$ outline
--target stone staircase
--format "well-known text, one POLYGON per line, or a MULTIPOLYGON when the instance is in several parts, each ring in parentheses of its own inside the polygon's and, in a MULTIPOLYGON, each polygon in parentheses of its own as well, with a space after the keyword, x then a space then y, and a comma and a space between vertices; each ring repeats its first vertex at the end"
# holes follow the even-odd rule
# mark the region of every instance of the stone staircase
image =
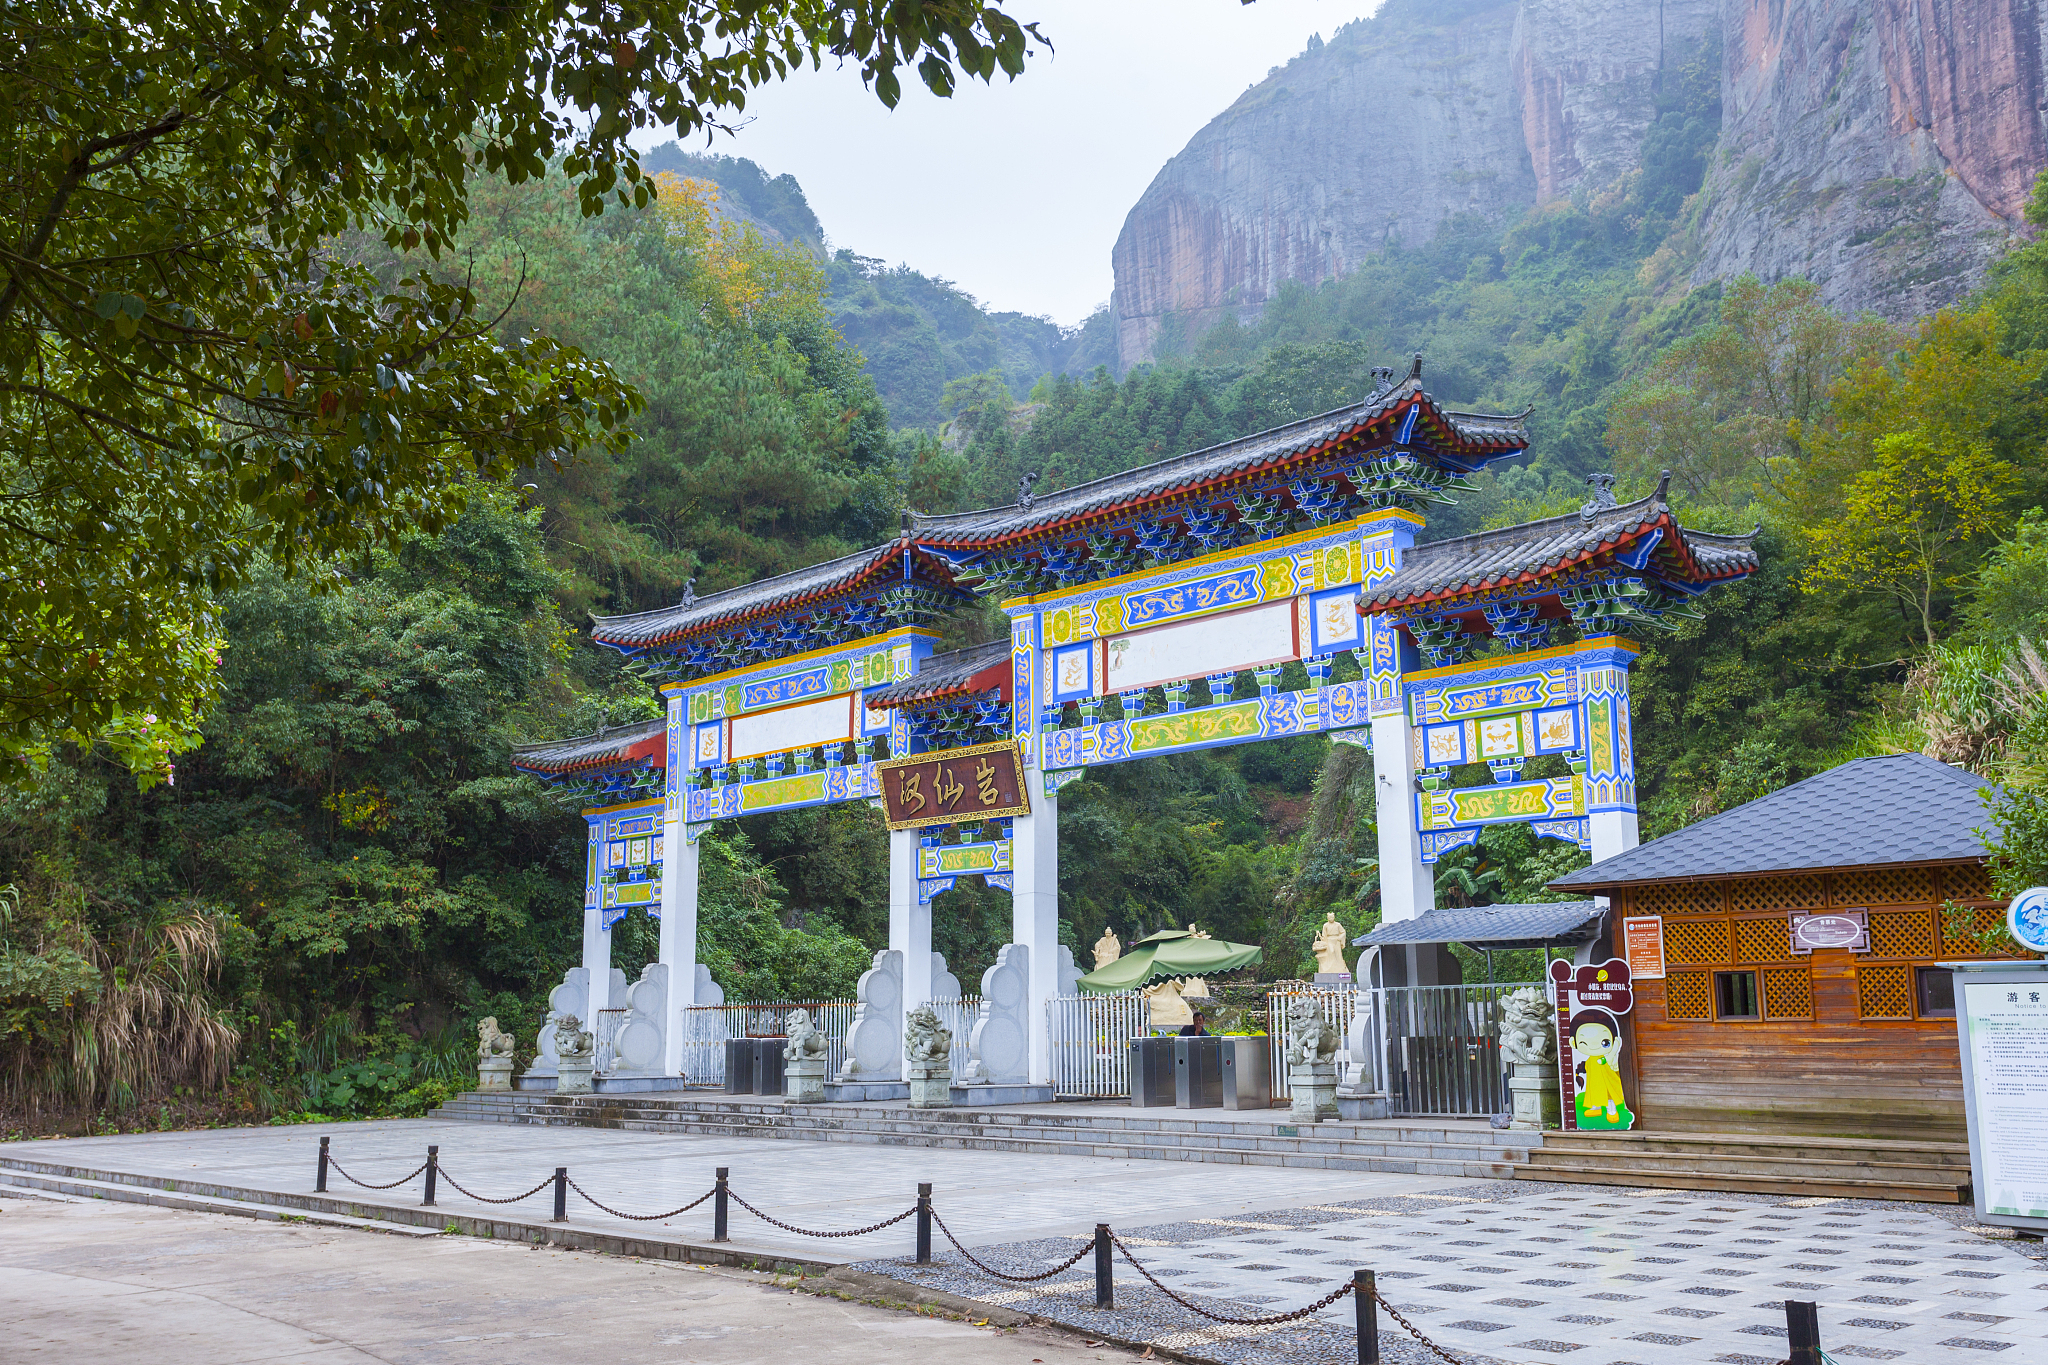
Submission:
POLYGON ((1726 1134, 1551 1132, 1523 1158, 1516 1171, 1518 1178, 1612 1185, 1960 1203, 1970 1201, 1971 1176, 1967 1143, 1726 1134))
POLYGON ((777 1101, 639 1093, 560 1097, 541 1092, 473 1092, 455 1097, 428 1117, 441 1120, 605 1127, 632 1131, 1076 1155, 1509 1179, 1538 1136, 1495 1132, 1480 1121, 1466 1125, 1442 1121, 1291 1124, 1281 1110, 1268 1119, 1202 1118, 1189 1111, 1132 1108, 1116 1103, 915 1111, 890 1105, 788 1105, 777 1101))

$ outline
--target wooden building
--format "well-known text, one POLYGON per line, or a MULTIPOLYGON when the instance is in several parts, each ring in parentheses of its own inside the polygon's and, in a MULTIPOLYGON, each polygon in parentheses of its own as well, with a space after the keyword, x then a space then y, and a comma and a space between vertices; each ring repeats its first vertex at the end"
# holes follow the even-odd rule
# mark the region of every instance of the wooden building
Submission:
POLYGON ((1646 1131, 1796 1134, 1962 1141, 1965 1122, 1951 974, 1936 963, 1985 956, 1979 937, 2003 921, 2004 903, 1993 899, 1979 829, 1987 824, 1983 779, 1921 754, 1858 759, 1553 882, 1556 891, 1609 896, 1612 904, 1599 953, 1619 956, 1623 917, 1660 917, 1667 975, 1637 981, 1630 1053, 1632 1105, 1646 1131), (1790 929, 1793 916, 1851 910, 1868 917, 1868 948, 1798 951, 1790 929))

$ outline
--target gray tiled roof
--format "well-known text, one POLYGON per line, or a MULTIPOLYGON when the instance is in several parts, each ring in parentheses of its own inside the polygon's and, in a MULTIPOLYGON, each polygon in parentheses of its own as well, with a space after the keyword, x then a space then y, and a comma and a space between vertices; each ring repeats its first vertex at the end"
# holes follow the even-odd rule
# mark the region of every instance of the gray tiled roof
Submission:
POLYGON ((901 541, 891 541, 883 545, 695 599, 688 607, 680 605, 627 615, 593 618, 593 636, 602 642, 631 648, 659 641, 729 617, 758 613, 799 598, 822 593, 851 580, 901 548, 901 541))
POLYGON ((965 687, 975 674, 1008 661, 1012 649, 1007 639, 998 639, 926 659, 910 679, 864 695, 863 704, 874 709, 901 706, 965 687))
POLYGON ((1410 920, 1382 925, 1352 941, 1353 945, 1382 947, 1416 943, 1460 943, 1494 949, 1515 948, 1592 941, 1602 912, 1592 899, 1548 903, 1510 904, 1462 908, 1436 908, 1410 920))
POLYGON ((1752 545, 1755 533, 1733 536, 1685 530, 1672 521, 1660 492, 1601 512, 1589 519, 1578 513, 1416 546, 1404 553, 1401 571, 1365 595, 1368 606, 1398 603, 1432 595, 1481 589, 1529 575, 1539 575, 1628 542, 1664 521, 1689 551, 1701 577, 1685 576, 1688 582, 1706 581, 1754 572, 1759 562, 1752 545))
MULTIPOLYGON (((936 545, 951 545, 1008 536, 1205 483, 1235 473, 1303 453, 1365 427, 1399 405, 1416 396, 1435 407, 1434 400, 1422 389, 1418 366, 1408 379, 1378 398, 1037 497, 1029 511, 1013 505, 972 512, 919 517, 918 538, 936 545)), ((1474 445, 1522 448, 1528 443, 1525 415, 1473 414, 1436 409, 1461 437, 1474 445)))
POLYGON ((1976 831, 1989 823, 1982 795, 1990 786, 1984 778, 1918 753, 1864 758, 1852 761, 1568 875, 1550 884, 1559 890, 1591 890, 1622 885, 1848 867, 1974 861, 1989 856, 1976 831))
POLYGON ((603 766, 627 760, 630 750, 648 740, 663 736, 666 722, 658 718, 649 721, 602 729, 596 733, 568 739, 515 746, 512 752, 512 763, 515 768, 552 772, 603 766))

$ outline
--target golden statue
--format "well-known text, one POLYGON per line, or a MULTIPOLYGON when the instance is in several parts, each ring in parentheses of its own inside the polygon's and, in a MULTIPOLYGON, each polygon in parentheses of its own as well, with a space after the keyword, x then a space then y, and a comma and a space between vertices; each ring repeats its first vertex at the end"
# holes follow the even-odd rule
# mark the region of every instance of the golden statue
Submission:
POLYGON ((1312 951, 1316 959, 1318 975, 1349 975, 1349 970, 1343 957, 1348 933, 1337 920, 1334 913, 1329 911, 1312 944, 1312 951))
POLYGON ((1106 927, 1101 937, 1093 948, 1094 969, 1099 970, 1120 958, 1121 954, 1121 945, 1112 928, 1106 927))

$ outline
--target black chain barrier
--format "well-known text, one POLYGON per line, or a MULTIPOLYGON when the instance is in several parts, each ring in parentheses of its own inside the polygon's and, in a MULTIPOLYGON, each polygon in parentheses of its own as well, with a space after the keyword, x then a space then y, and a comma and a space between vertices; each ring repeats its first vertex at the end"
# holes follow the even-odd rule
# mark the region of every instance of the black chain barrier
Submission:
POLYGON ((804 1229, 782 1221, 757 1209, 738 1195, 727 1191, 732 1201, 756 1216, 778 1228, 805 1236, 824 1238, 844 1238, 865 1235, 891 1226, 913 1216, 918 1212, 918 1205, 914 1205, 897 1215, 866 1227, 839 1231, 821 1231, 804 1229))
POLYGON ((1432 1341, 1411 1323, 1375 1289, 1373 1295, 1374 1299, 1394 1320, 1424 1347, 1451 1365, 1463 1365, 1460 1361, 1440 1346, 1432 1341))
POLYGON ((441 1167, 439 1173, 441 1178, 463 1195, 481 1202, 499 1205, 510 1204, 531 1197, 555 1182, 555 1177, 551 1175, 531 1189, 521 1194, 506 1198, 494 1198, 476 1194, 468 1190, 456 1181, 441 1167))
POLYGON ((672 1217, 691 1210, 712 1198, 717 1191, 715 1186, 693 1201, 670 1211, 644 1215, 627 1213, 612 1208, 586 1193, 573 1179, 568 1179, 568 1186, 589 1203, 612 1216, 634 1221, 654 1221, 672 1217))
POLYGON ((423 1163, 413 1171, 398 1180, 385 1184, 372 1184, 358 1180, 350 1175, 329 1156, 327 1160, 327 1165, 351 1183, 363 1188, 373 1190, 388 1190, 408 1182, 419 1175, 427 1169, 427 1162, 423 1163))
POLYGON ((1093 1250, 1092 1242, 1085 1245, 1064 1263, 1041 1273, 1029 1275, 1016 1275, 995 1269, 979 1259, 971 1252, 952 1234, 935 1210, 931 1215, 933 1221, 954 1247, 965 1259, 986 1274, 998 1279, 1014 1283, 1028 1283, 1046 1280, 1069 1269, 1093 1250))
POLYGON ((1182 1297, 1155 1276, 1133 1256, 1112 1231, 1110 1240, 1127 1261, 1149 1282, 1173 1301, 1205 1318, 1232 1325, 1247 1326, 1265 1326, 1281 1324, 1305 1318, 1335 1303, 1353 1291, 1353 1285, 1349 1282, 1314 1303, 1290 1312, 1254 1318, 1242 1318, 1214 1313, 1182 1297))

